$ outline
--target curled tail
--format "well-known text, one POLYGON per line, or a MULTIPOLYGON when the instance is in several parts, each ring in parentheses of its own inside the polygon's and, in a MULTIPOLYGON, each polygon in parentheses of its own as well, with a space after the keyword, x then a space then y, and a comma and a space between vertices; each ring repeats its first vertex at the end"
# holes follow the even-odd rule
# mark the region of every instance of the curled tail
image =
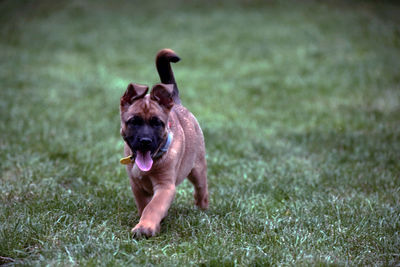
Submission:
POLYGON ((174 86, 172 97, 175 103, 179 104, 180 103, 179 92, 177 86, 171 66, 170 62, 177 63, 180 59, 174 51, 170 49, 162 49, 157 53, 156 60, 156 66, 161 82, 165 84, 173 84, 174 86))

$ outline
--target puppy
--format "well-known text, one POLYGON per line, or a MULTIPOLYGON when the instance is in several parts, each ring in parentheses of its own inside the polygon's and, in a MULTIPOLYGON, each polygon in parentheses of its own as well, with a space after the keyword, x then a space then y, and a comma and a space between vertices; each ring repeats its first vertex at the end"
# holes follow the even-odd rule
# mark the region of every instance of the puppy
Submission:
POLYGON ((156 235, 160 230, 160 222, 166 216, 176 193, 176 187, 187 177, 194 186, 194 194, 195 204, 202 209, 208 209, 207 163, 205 157, 205 145, 202 131, 196 119, 181 103, 177 86, 170 64, 180 60, 176 53, 170 49, 162 49, 156 55, 156 65, 161 83, 154 85, 148 95, 148 86, 130 83, 120 101, 121 135, 124 140, 124 153, 126 158, 121 159, 121 164, 126 164, 126 168, 140 218, 139 223, 131 230, 134 236, 141 237, 141 236, 150 237, 156 235))

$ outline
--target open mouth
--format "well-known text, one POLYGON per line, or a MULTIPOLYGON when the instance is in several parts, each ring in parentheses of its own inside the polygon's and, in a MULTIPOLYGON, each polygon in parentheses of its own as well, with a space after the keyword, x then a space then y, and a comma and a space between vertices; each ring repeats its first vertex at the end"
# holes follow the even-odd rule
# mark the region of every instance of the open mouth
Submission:
POLYGON ((135 162, 138 167, 141 171, 149 171, 151 168, 153 164, 153 160, 151 156, 151 152, 149 151, 138 151, 140 150, 136 151, 136 155, 135 162))

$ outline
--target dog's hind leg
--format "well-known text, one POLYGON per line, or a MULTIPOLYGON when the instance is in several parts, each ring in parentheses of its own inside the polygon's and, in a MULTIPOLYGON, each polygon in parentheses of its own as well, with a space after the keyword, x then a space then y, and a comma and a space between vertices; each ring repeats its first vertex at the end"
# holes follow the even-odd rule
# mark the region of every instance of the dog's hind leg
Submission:
POLYGON ((194 186, 194 193, 195 205, 204 210, 208 208, 209 202, 208 192, 207 177, 207 168, 205 158, 198 162, 192 170, 188 176, 188 178, 194 186))

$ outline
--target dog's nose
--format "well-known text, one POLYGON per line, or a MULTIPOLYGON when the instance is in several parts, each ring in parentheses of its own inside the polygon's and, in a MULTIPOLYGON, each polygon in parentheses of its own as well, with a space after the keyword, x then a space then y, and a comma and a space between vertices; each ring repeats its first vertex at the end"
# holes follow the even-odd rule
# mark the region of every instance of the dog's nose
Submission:
POLYGON ((144 137, 139 140, 139 141, 142 146, 147 146, 151 145, 152 141, 152 139, 150 138, 144 137))

